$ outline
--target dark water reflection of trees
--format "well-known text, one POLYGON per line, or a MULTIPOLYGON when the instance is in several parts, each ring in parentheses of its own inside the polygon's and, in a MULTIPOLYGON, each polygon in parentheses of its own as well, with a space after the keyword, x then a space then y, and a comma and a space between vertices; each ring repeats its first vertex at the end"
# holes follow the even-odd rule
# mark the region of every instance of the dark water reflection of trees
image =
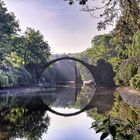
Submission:
POLYGON ((123 139, 130 140, 139 140, 140 138, 140 108, 138 108, 132 105, 130 105, 123 101, 123 100, 116 90, 114 93, 114 102, 112 107, 113 108, 108 111, 104 113, 97 113, 97 111, 96 109, 90 110, 87 112, 90 117, 94 118, 95 122, 94 120, 93 126, 96 124, 100 124, 93 128, 97 130, 99 130, 102 126, 102 128, 106 128, 101 131, 102 132, 106 132, 111 131, 113 130, 108 130, 108 127, 112 126, 115 128, 116 134, 115 139, 118 140, 125 140, 123 139), (109 123, 108 124, 104 122, 107 122, 108 119, 109 123), (117 132, 119 132, 120 130, 121 134, 117 132))
POLYGON ((40 139, 44 132, 45 133, 46 133, 50 124, 50 119, 48 115, 47 116, 48 106, 68 107, 71 108, 75 105, 80 109, 80 105, 82 106, 86 104, 90 99, 93 93, 86 95, 87 91, 87 89, 82 89, 81 91, 81 87, 75 88, 77 89, 70 87, 57 87, 59 88, 54 88, 46 90, 38 89, 40 90, 36 89, 31 90, 25 89, 6 90, 0 91, 0 139, 19 138, 25 138, 29 139, 36 140, 40 139), (83 98, 85 94, 85 99, 83 104, 83 98), (77 104, 74 102, 78 101, 77 104), (82 94, 79 93, 82 91, 82 94))
MULTIPOLYGON (((0 139, 19 138, 25 138, 34 140, 38 140, 44 134, 42 133, 46 133, 50 124, 50 119, 48 115, 47 116, 47 111, 50 111, 48 107, 53 107, 53 106, 57 107, 70 108, 75 108, 80 110, 76 113, 70 113, 70 115, 68 115, 69 116, 77 115, 82 112, 96 107, 100 113, 100 107, 102 111, 105 111, 110 110, 111 106, 112 106, 113 102, 108 102, 105 100, 103 100, 106 95, 106 99, 112 100, 113 98, 113 94, 109 95, 103 93, 107 93, 108 89, 104 90, 98 90, 94 93, 95 89, 91 87, 85 87, 83 88, 79 87, 75 88, 71 87, 57 87, 59 88, 54 88, 50 89, 47 91, 45 90, 39 91, 35 89, 31 91, 26 89, 5 91, 1 92, 0 99, 0 139), (105 104, 107 105, 103 108, 102 108, 105 104), (89 105, 85 108, 83 108, 87 105, 89 105)), ((62 113, 62 116, 67 116, 66 115, 62 113)), ((112 90, 111 88, 110 93, 112 90)))
POLYGON ((18 138, 22 138, 25 137, 29 139, 35 140, 39 140, 37 139, 41 138, 42 134, 47 131, 50 121, 49 116, 46 114, 45 113, 46 111, 45 106, 43 106, 41 98, 38 98, 38 97, 31 100, 24 100, 24 104, 17 104, 15 107, 15 103, 13 107, 8 106, 3 107, 0 111, 0 139, 18 138), (41 109, 40 107, 41 105, 41 109))
MULTIPOLYGON (((19 138, 25 138, 29 139, 36 140, 40 139, 44 133, 46 133, 51 123, 48 115, 49 107, 55 107, 56 110, 57 107, 68 108, 75 108, 79 110, 79 113, 86 111, 88 115, 96 122, 102 122, 105 118, 106 115, 110 115, 110 119, 116 119, 121 120, 125 123, 128 119, 131 121, 135 120, 136 123, 140 122, 140 109, 130 105, 126 104, 114 89, 103 88, 97 89, 86 88, 82 88, 78 87, 77 89, 70 87, 59 87, 57 88, 52 88, 47 91, 43 89, 42 91, 36 89, 32 90, 32 94, 29 89, 27 93, 17 93, 20 91, 22 92, 22 90, 12 93, 7 92, 3 93, 1 91, 0 98, 0 139, 19 138), (95 92, 93 95, 93 90, 95 92), (115 97, 113 96, 115 92, 115 97)), ((78 115, 78 113, 70 113, 72 117, 72 115, 78 115)), ((62 116, 70 116, 64 114, 62 112, 62 116)), ((134 137, 137 138, 137 135, 134 137)))

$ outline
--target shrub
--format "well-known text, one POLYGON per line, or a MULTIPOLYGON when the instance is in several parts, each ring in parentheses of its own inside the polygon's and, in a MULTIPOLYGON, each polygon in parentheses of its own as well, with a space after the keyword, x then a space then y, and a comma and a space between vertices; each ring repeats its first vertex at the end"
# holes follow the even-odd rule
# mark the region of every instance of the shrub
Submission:
POLYGON ((136 74, 138 75, 135 75, 135 76, 131 78, 130 82, 130 86, 135 89, 139 89, 140 87, 140 75, 136 74))
POLYGON ((0 70, 0 87, 5 87, 20 86, 24 86, 29 85, 31 77, 30 73, 29 72, 28 73, 26 69, 22 67, 23 68, 14 69, 12 68, 9 70, 6 69, 0 70))
POLYGON ((15 73, 12 71, 6 71, 6 72, 2 70, 0 70, 0 87, 8 87, 15 86, 17 82, 17 79, 15 73))

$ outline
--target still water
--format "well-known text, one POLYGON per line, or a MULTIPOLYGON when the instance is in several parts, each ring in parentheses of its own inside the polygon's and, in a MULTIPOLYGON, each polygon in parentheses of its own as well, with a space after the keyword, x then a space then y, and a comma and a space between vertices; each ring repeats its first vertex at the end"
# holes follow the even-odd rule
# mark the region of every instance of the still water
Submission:
MULTIPOLYGON (((127 116, 127 111, 123 112, 120 116, 119 111, 115 112, 116 106, 116 99, 114 104, 114 93, 117 91, 114 89, 110 89, 104 88, 96 89, 93 87, 86 86, 80 87, 68 86, 61 86, 46 88, 36 88, 36 87, 5 90, 0 90, 0 140, 9 140, 7 139, 14 140, 100 140, 101 133, 96 134, 96 131, 92 128, 90 130, 92 123, 103 117, 106 113, 114 114, 114 113, 120 117, 124 118, 124 115, 127 116)), ((128 110, 129 106, 123 102, 121 98, 117 102, 123 110, 128 110)), ((128 112, 130 117, 131 112, 128 112)), ((134 108, 133 111, 134 114, 134 108)))

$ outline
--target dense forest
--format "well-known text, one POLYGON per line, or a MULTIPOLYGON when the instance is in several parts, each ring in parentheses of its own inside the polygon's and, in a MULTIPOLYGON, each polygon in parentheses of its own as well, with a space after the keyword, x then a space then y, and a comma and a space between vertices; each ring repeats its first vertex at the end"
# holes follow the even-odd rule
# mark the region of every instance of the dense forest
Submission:
MULTIPOLYGON (((94 18, 95 11, 104 8, 99 16, 101 17, 101 21, 97 25, 98 30, 105 29, 109 25, 115 22, 115 28, 110 33, 106 34, 99 35, 94 37, 91 42, 92 47, 80 53, 74 55, 79 58, 91 64, 96 65, 96 63, 99 59, 103 59, 107 62, 111 64, 116 75, 114 79, 116 85, 129 86, 136 89, 140 89, 140 48, 140 37, 139 2, 136 0, 135 1, 129 0, 122 0, 118 1, 114 0, 110 0, 102 2, 102 6, 98 7, 94 6, 91 9, 87 0, 79 0, 79 4, 82 6, 84 11, 90 13, 94 18)), ((28 27, 24 33, 21 30, 19 26, 19 21, 16 20, 14 13, 10 13, 5 6, 4 2, 0 1, 0 37, 0 87, 25 86, 29 84, 31 78, 31 74, 25 69, 26 65, 33 64, 45 64, 49 59, 50 55, 50 48, 48 42, 44 40, 44 38, 40 31, 28 27)), ((71 4, 75 4, 76 1, 72 0, 66 0, 71 4)))

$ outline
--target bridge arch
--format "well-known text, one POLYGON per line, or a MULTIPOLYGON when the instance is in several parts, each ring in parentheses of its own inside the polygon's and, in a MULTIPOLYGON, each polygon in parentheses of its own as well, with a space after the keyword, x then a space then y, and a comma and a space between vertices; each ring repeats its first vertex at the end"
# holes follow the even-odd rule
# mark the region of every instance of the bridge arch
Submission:
MULTIPOLYGON (((83 61, 74 57, 69 57, 69 56, 66 56, 66 57, 61 57, 61 58, 58 58, 51 61, 47 63, 46 65, 44 66, 43 70, 41 71, 40 75, 41 73, 40 78, 45 69, 47 68, 54 63, 62 60, 72 60, 80 63, 85 66, 89 71, 91 74, 94 81, 94 85, 96 85, 95 78, 94 78, 95 74, 93 73, 93 68, 91 69, 91 66, 89 64, 83 61)), ((92 67, 93 67, 93 66, 92 67)))

